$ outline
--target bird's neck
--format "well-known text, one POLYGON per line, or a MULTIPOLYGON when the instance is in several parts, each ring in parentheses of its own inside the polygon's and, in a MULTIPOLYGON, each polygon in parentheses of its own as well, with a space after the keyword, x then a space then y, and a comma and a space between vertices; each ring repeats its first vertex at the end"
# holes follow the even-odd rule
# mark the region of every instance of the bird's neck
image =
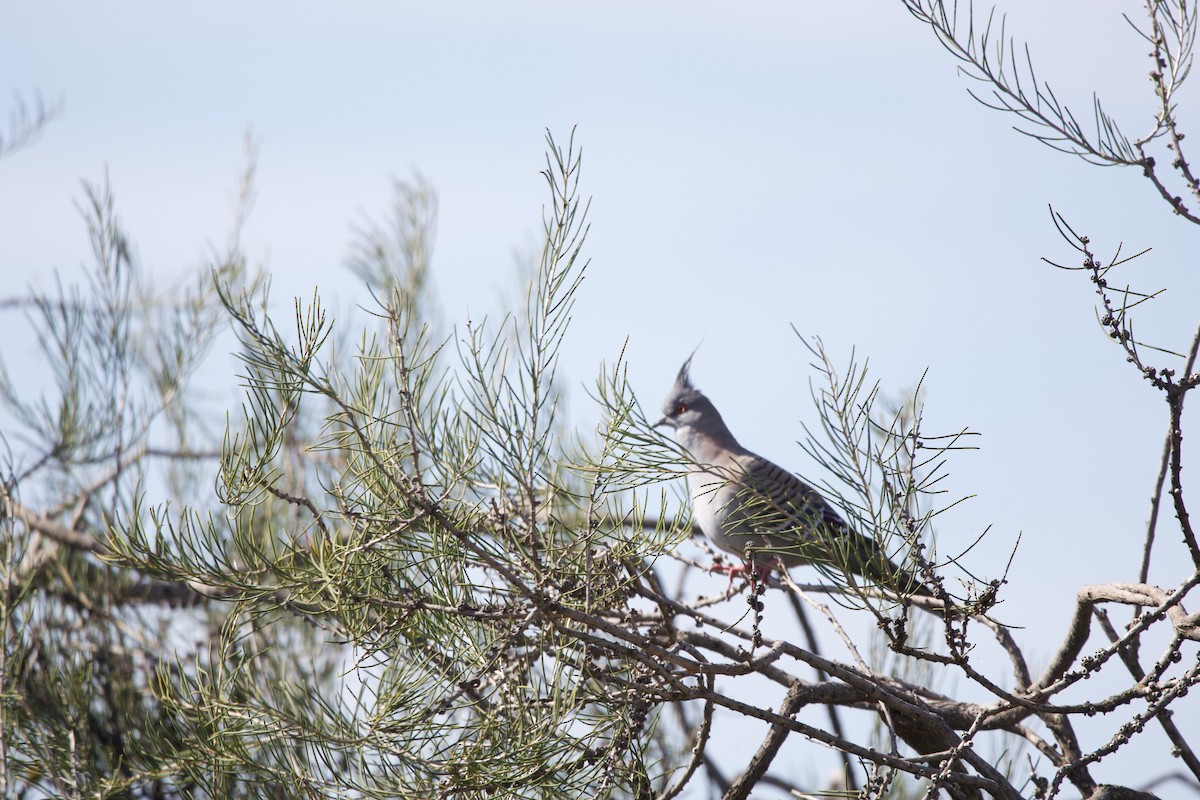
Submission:
POLYGON ((684 427, 677 429, 677 440, 699 464, 711 464, 732 452, 736 454, 742 451, 741 446, 724 424, 711 426, 709 430, 700 431, 692 427, 684 427))

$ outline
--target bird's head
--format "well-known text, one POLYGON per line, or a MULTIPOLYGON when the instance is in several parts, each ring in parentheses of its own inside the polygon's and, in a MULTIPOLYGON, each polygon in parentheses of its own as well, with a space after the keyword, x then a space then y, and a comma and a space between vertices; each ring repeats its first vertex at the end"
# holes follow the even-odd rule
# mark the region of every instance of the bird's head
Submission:
POLYGON ((684 363, 679 371, 674 384, 663 405, 664 416, 654 424, 654 427, 666 426, 676 430, 683 428, 695 428, 702 425, 707 420, 720 421, 720 415, 706 396, 692 385, 689 372, 691 361, 690 356, 684 363))

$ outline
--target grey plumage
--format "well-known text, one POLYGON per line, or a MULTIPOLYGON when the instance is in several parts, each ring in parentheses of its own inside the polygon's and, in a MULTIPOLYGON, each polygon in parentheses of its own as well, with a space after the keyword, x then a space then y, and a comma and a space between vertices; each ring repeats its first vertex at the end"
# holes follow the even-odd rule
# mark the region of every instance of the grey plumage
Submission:
POLYGON ((786 470, 740 445, 711 401, 690 383, 690 357, 683 365, 663 406, 664 416, 655 426, 670 426, 691 460, 688 480, 696 523, 715 546, 759 565, 790 567, 807 563, 833 573, 858 575, 893 591, 929 596, 933 594, 914 576, 892 562, 875 541, 853 530, 817 491, 786 470))

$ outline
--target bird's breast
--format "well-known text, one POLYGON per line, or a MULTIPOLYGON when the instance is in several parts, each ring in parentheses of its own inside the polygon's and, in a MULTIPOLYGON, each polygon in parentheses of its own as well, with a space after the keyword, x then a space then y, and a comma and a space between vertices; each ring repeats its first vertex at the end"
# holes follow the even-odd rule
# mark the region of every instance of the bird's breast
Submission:
POLYGON ((737 526, 737 519, 731 519, 736 491, 728 481, 705 471, 693 471, 688 476, 689 487, 693 502, 693 510, 694 520, 701 530, 715 545, 724 550, 742 555, 742 548, 728 538, 737 526))

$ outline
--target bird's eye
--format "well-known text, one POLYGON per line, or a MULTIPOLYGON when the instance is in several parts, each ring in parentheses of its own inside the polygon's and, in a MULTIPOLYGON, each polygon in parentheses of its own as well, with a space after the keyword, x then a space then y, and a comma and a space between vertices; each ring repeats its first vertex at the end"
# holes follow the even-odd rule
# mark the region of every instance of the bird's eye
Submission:
POLYGON ((686 404, 680 403, 676 409, 676 414, 682 414, 686 412, 687 408, 686 404))

